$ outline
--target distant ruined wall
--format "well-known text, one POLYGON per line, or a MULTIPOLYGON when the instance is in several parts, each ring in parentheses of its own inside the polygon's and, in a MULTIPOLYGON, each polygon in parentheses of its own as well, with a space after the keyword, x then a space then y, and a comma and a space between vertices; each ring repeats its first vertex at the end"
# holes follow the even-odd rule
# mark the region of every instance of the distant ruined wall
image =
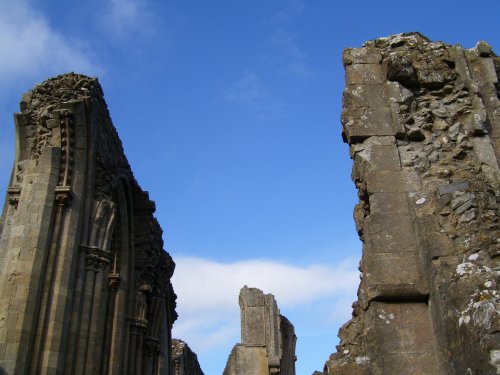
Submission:
POLYGON ((223 375, 267 375, 271 374, 290 375, 295 375, 295 352, 296 338, 293 325, 284 317, 280 313, 273 295, 264 293, 256 288, 245 287, 241 288, 239 300, 241 312, 241 343, 234 346, 227 363, 223 375))
POLYGON ((198 361, 197 356, 189 347, 184 341, 177 339, 172 339, 172 360, 174 369, 173 371, 173 375, 204 375, 203 371, 202 371, 198 361))
POLYGON ((170 374, 170 331, 176 316, 175 297, 170 280, 175 266, 170 256, 163 250, 162 231, 154 216, 155 206, 135 180, 123 151, 121 142, 113 125, 98 80, 75 74, 67 74, 45 81, 24 95, 20 105, 21 112, 15 114, 16 132, 16 157, 0 224, 0 374, 118 374, 170 374))
POLYGON ((359 191, 360 200, 354 211, 357 230, 363 243, 363 253, 360 268, 362 278, 358 292, 358 300, 353 306, 353 317, 339 332, 341 342, 324 367, 324 374, 500 374, 500 233, 498 224, 500 133, 500 60, 484 41, 471 50, 432 41, 415 32, 369 41, 361 48, 345 50, 343 58, 346 75, 342 117, 344 140, 349 143, 351 156, 354 162, 352 177, 359 191))

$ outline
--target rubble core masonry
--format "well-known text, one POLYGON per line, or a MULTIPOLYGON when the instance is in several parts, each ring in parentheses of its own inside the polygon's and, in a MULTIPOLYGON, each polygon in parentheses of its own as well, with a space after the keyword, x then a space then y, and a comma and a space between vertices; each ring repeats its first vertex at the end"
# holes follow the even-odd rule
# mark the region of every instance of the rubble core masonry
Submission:
POLYGON ((407 33, 365 42, 362 48, 345 49, 343 58, 346 74, 342 116, 343 134, 354 162, 352 176, 359 193, 359 201, 354 211, 356 227, 364 246, 360 267, 362 279, 358 291, 358 299, 353 306, 353 318, 339 330, 340 343, 324 367, 323 374, 500 374, 500 234, 498 225, 500 172, 498 162, 500 151, 500 60, 484 41, 469 50, 430 40, 418 33, 407 33))

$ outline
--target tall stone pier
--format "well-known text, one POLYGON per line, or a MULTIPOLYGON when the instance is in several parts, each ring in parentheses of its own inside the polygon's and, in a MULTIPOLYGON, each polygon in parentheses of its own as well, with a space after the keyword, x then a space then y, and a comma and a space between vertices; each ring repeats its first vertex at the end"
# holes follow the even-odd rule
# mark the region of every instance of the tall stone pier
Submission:
POLYGON ((66 74, 46 81, 24 95, 20 105, 20 113, 15 114, 16 134, 16 157, 0 223, 0 373, 12 375, 68 374, 83 375, 99 374, 136 375, 171 374, 170 331, 175 318, 175 296, 170 281, 174 268, 173 259, 163 250, 162 231, 153 215, 156 207, 135 180, 123 151, 121 142, 111 121, 98 80, 75 74, 66 74))
POLYGON ((271 374, 288 375, 295 375, 295 352, 296 338, 293 325, 284 316, 280 315, 274 296, 270 294, 265 294, 257 288, 249 288, 245 286, 241 289, 239 300, 241 312, 241 343, 234 346, 227 363, 223 375, 267 375, 271 374))
POLYGON ((500 133, 500 60, 485 41, 469 50, 439 42, 433 42, 416 32, 369 41, 360 48, 344 50, 343 59, 346 75, 342 117, 344 139, 348 144, 354 164, 352 176, 359 193, 359 202, 354 211, 357 230, 363 243, 363 253, 360 268, 362 277, 351 320, 338 332, 342 342, 324 366, 324 374, 500 374, 500 233, 498 224, 500 133))

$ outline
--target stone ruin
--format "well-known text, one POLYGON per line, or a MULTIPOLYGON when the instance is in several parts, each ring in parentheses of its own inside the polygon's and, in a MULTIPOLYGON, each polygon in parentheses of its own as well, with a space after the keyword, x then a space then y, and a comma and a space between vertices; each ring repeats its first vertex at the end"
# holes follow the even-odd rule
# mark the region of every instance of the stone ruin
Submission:
POLYGON ((239 301, 241 314, 241 343, 235 345, 230 354, 223 375, 266 375, 270 374, 295 375, 295 352, 296 338, 293 325, 289 322, 287 318, 281 315, 273 294, 264 294, 260 289, 245 286, 240 291, 239 301))
POLYGON ((177 339, 172 339, 172 357, 174 372, 173 370, 173 375, 204 375, 203 371, 202 371, 198 362, 197 356, 189 347, 184 341, 177 339))
POLYGON ((363 244, 363 253, 360 266, 361 278, 357 300, 353 305, 353 318, 339 330, 340 345, 324 366, 324 374, 500 374, 500 233, 498 224, 500 171, 498 164, 500 153, 500 60, 484 41, 471 50, 432 41, 416 32, 369 41, 362 48, 346 49, 343 56, 346 75, 342 117, 343 135, 354 163, 352 177, 359 192, 359 202, 354 211, 356 227, 363 244))
POLYGON ((170 256, 163 250, 162 231, 154 216, 155 206, 135 180, 123 151, 121 142, 111 121, 98 80, 75 74, 67 74, 46 81, 23 96, 20 106, 21 112, 15 114, 16 134, 16 156, 0 224, 0 374, 130 374, 170 374, 170 331, 175 318, 175 295, 170 281, 175 265, 170 256))
MULTIPOLYGON (((361 198, 354 212, 356 227, 363 244, 358 300, 353 304, 353 318, 340 329, 340 343, 319 374, 500 374, 500 233, 498 224, 500 132, 500 60, 485 41, 470 50, 429 40, 416 32, 369 41, 361 48, 345 50, 346 85, 342 112, 343 134, 354 163, 352 176, 361 198)), ((171 327, 176 318, 175 295, 170 281, 175 265, 163 248, 162 231, 154 216, 155 205, 134 179, 96 79, 74 74, 65 74, 42 83, 23 96, 16 120, 16 156, 0 224, 0 374, 146 374, 203 374, 192 351, 183 342, 171 339, 171 327)), ((242 320, 242 343, 234 347, 223 375, 295 374, 295 337, 293 326, 280 314, 273 297, 253 288, 243 288, 240 297, 242 320)))

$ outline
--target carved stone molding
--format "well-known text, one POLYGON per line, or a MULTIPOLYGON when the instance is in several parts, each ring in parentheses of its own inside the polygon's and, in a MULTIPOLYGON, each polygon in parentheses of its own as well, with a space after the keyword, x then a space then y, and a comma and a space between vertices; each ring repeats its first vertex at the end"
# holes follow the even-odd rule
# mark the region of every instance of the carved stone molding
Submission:
POLYGON ((116 291, 119 289, 120 281, 120 275, 116 273, 112 273, 108 275, 108 285, 111 290, 116 291))
POLYGON ((17 187, 9 187, 7 191, 8 195, 8 201, 10 205, 14 206, 14 207, 16 210, 19 202, 19 201, 21 190, 21 188, 17 187))
POLYGON ((68 109, 62 109, 54 112, 55 116, 59 121, 61 136, 61 168, 59 178, 59 184, 66 186, 71 184, 74 160, 73 159, 74 147, 73 124, 73 115, 68 109))
POLYGON ((74 195, 71 189, 71 187, 67 186, 57 186, 55 190, 56 195, 55 196, 56 203, 61 206, 66 207, 70 205, 74 195))
POLYGON ((128 317, 127 320, 130 321, 132 329, 132 333, 139 334, 137 333, 142 333, 146 330, 148 326, 148 322, 147 319, 145 319, 134 317, 128 317))
POLYGON ((86 252, 86 265, 87 269, 91 269, 95 271, 102 271, 110 263, 111 259, 111 254, 110 252, 93 246, 81 245, 79 250, 86 252))
POLYGON ((176 296, 170 281, 175 264, 163 248, 162 231, 154 216, 155 206, 135 179, 123 150, 121 141, 113 124, 98 79, 71 73, 48 79, 23 95, 19 113, 15 114, 16 136, 16 157, 0 223, 0 264, 2 312, 6 320, 0 335, 0 351, 0 373, 19 374, 57 373, 62 374, 126 373, 136 375, 168 372, 174 367, 170 357, 171 327, 176 318, 175 305, 176 296), (26 352, 31 355, 26 362, 26 352), (16 278, 10 277, 14 271, 16 278))

